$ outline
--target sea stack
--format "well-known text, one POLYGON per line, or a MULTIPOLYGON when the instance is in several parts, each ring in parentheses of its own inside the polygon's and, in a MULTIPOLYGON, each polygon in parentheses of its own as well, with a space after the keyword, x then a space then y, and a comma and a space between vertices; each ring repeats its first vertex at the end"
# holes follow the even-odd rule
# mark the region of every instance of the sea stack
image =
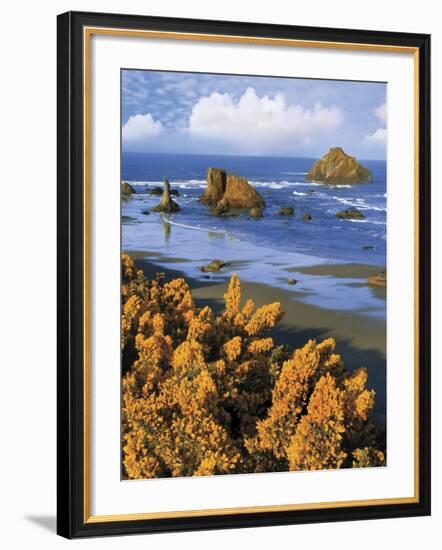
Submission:
POLYGON ((124 181, 124 182, 121 183, 121 192, 122 196, 124 199, 129 198, 133 195, 131 194, 135 194, 135 191, 133 187, 128 183, 124 181))
POLYGON ((314 164, 306 176, 306 181, 333 184, 343 183, 348 184, 367 183, 372 180, 372 174, 370 170, 362 165, 353 157, 347 155, 341 147, 334 147, 318 161, 314 164))
POLYGON ((224 204, 228 205, 229 209, 239 209, 262 208, 266 207, 264 201, 256 189, 248 182, 246 178, 238 176, 234 174, 228 174, 225 192, 222 201, 224 204))
POLYGON ((164 181, 164 190, 160 202, 160 203, 152 210, 156 212, 169 213, 179 212, 180 208, 178 204, 172 200, 170 192, 170 186, 169 182, 166 178, 164 181))
POLYGON ((386 288, 387 284, 387 274, 386 270, 383 270, 379 272, 372 275, 368 277, 367 281, 369 285, 382 288, 386 288))
POLYGON ((199 201, 210 206, 216 206, 218 202, 222 199, 226 189, 226 172, 224 169, 214 168, 208 168, 207 173, 207 187, 202 195, 199 199, 199 201))
POLYGON ((278 211, 278 215, 281 216, 292 216, 296 213, 295 212, 293 207, 283 207, 278 211))
POLYGON ((365 215, 359 210, 356 208, 350 208, 336 213, 335 216, 339 219, 361 220, 365 219, 365 215))
POLYGON ((244 210, 258 209, 262 210, 265 206, 265 203, 258 191, 248 182, 246 178, 233 174, 226 175, 226 171, 221 169, 209 168, 207 172, 207 177, 208 187, 200 198, 200 201, 212 207, 212 212, 214 215, 225 216, 237 215, 244 210))

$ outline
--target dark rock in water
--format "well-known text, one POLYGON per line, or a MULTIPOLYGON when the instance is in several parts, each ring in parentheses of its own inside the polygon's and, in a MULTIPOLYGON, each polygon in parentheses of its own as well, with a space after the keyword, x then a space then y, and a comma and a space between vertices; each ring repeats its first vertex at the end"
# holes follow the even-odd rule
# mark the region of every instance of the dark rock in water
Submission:
POLYGON ((222 199, 226 189, 226 172, 224 169, 214 168, 208 168, 207 173, 207 187, 204 192, 202 196, 198 200, 201 202, 210 206, 216 206, 218 202, 222 199))
POLYGON ((308 192, 311 193, 316 193, 316 190, 312 189, 309 189, 308 192))
POLYGON ((372 179, 372 174, 370 170, 362 165, 353 157, 346 154, 341 147, 335 147, 330 149, 328 153, 315 163, 306 176, 306 181, 314 181, 333 184, 346 183, 356 184, 357 183, 369 183, 372 179))
POLYGON ((229 265, 228 263, 223 261, 224 260, 212 260, 208 265, 204 266, 203 265, 200 269, 203 273, 214 272, 218 272, 222 268, 229 265))
POLYGON ((129 198, 133 195, 131 194, 136 194, 135 190, 134 189, 130 184, 126 182, 122 182, 121 187, 121 193, 124 199, 125 198, 129 198))
POLYGON ((363 251, 364 250, 373 250, 374 248, 374 246, 370 245, 366 245, 361 247, 363 251))
POLYGON ((249 214, 251 218, 255 219, 259 219, 263 217, 262 209, 261 208, 253 207, 255 208, 251 208, 249 214))
POLYGON ((234 215, 234 214, 229 208, 228 204, 223 202, 222 199, 220 202, 211 209, 211 213, 216 216, 221 216, 228 217, 234 215))
POLYGON ((290 216, 294 215, 294 209, 291 207, 283 207, 279 209, 278 215, 283 216, 290 216))
POLYGON ((175 189, 171 189, 170 191, 170 195, 173 196, 180 196, 180 195, 179 191, 175 189))
POLYGON ((312 220, 312 216, 308 213, 304 213, 302 217, 302 220, 305 221, 310 221, 312 220))
POLYGON ((232 217, 239 216, 243 210, 239 209, 230 209, 228 205, 222 201, 220 201, 215 207, 211 209, 211 213, 214 215, 221 217, 232 217))
POLYGON ((161 187, 157 186, 147 190, 146 193, 150 195, 156 196, 160 196, 163 194, 163 190, 161 187))
POLYGON ((242 211, 238 210, 232 210, 226 209, 228 210, 221 211, 221 213, 220 214, 216 213, 213 214, 222 217, 236 217, 240 215, 242 211))
POLYGON ((169 182, 166 178, 164 181, 164 190, 161 199, 160 203, 152 210, 156 212, 170 213, 179 212, 180 210, 180 206, 174 202, 170 195, 170 186, 169 182))
POLYGON ((365 217, 363 213, 357 209, 355 208, 350 208, 336 213, 336 217, 339 219, 365 219, 365 217))
POLYGON ((144 215, 150 215, 150 212, 147 210, 143 210, 141 213, 144 215))
POLYGON ((289 278, 287 281, 288 284, 293 285, 297 284, 297 280, 293 278, 289 278))
POLYGON ((387 274, 386 270, 383 270, 373 275, 368 277, 367 281, 369 285, 377 287, 386 288, 387 284, 387 274))

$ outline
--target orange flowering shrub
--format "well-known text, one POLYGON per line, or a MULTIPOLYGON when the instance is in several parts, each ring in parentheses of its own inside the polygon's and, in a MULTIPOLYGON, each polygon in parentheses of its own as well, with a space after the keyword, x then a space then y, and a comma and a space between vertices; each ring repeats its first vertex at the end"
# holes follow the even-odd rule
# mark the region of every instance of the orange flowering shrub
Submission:
POLYGON ((225 297, 225 310, 217 317, 209 307, 196 308, 190 290, 183 278, 165 282, 162 274, 148 281, 128 255, 123 253, 122 258, 122 451, 123 476, 130 479, 330 468, 379 466, 385 464, 385 451, 381 432, 369 419, 374 403, 374 392, 366 388, 367 374, 363 368, 348 374, 331 338, 319 344, 313 341, 290 354, 285 348, 276 346, 268 333, 282 318, 281 305, 274 303, 257 308, 251 299, 241 306, 241 291, 239 277, 232 275, 225 297))

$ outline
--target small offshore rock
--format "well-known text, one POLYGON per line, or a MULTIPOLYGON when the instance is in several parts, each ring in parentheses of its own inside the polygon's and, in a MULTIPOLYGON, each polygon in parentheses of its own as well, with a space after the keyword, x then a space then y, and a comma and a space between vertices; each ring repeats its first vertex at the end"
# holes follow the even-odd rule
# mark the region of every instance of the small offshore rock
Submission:
POLYGON ((179 191, 175 189, 171 189, 170 191, 170 195, 175 196, 180 196, 180 195, 179 191))
POLYGON ((294 209, 291 207, 281 207, 278 213, 279 216, 290 216, 294 215, 294 209))
POLYGON ((336 217, 339 219, 365 219, 365 215, 362 212, 355 208, 350 208, 336 213, 336 217))
POLYGON ((147 210, 143 210, 141 213, 144 215, 150 215, 150 212, 147 210))
POLYGON ((312 220, 312 216, 310 214, 306 213, 304 213, 302 217, 302 220, 306 221, 310 221, 312 220))
POLYGON ((382 288, 386 288, 387 284, 387 274, 386 270, 383 270, 373 275, 368 277, 367 281, 369 285, 382 288))
POLYGON ((249 212, 250 217, 254 219, 258 219, 263 217, 262 209, 257 207, 253 207, 255 208, 251 208, 249 212))
POLYGON ((370 245, 364 245, 366 246, 362 246, 362 250, 373 250, 374 248, 374 246, 370 245))
POLYGON ((297 280, 293 278, 289 278, 287 281, 288 284, 293 285, 297 284, 297 280))
POLYGON ((223 201, 220 201, 215 207, 211 209, 211 213, 216 216, 223 217, 235 217, 240 215, 241 213, 241 209, 231 209, 228 204, 223 201))
POLYGON ((202 266, 200 269, 203 273, 218 272, 222 268, 229 265, 228 263, 222 260, 217 259, 212 261, 208 264, 206 266, 202 266))
POLYGON ((149 195, 157 196, 161 196, 163 194, 163 190, 161 187, 157 186, 147 190, 146 193, 149 195))
POLYGON ((121 185, 121 193, 124 199, 125 198, 129 198, 133 195, 131 194, 136 194, 136 193, 133 187, 128 183, 124 181, 121 185))

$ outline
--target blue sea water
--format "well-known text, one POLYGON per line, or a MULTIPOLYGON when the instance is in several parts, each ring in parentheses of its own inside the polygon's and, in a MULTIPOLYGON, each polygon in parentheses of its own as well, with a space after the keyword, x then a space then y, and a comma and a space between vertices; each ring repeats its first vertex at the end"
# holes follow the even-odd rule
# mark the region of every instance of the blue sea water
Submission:
POLYGON ((173 217, 181 223, 211 229, 222 229, 232 236, 282 251, 295 251, 332 260, 385 265, 386 241, 386 167, 383 161, 366 161, 362 163, 373 171, 373 182, 369 184, 327 186, 305 182, 305 176, 315 159, 296 158, 211 156, 193 155, 159 155, 136 153, 124 153, 122 179, 136 185, 137 192, 144 192, 147 184, 161 185, 164 177, 168 178, 174 188, 178 189, 181 195, 177 200, 183 208, 181 213, 173 217), (263 219, 251 222, 244 217, 221 219, 211 216, 208 209, 196 202, 206 185, 205 174, 209 166, 222 167, 228 171, 244 176, 259 190, 267 205, 263 219), (367 218, 360 221, 340 221, 335 216, 337 211, 356 206, 367 218), (281 206, 293 206, 297 215, 289 218, 275 217, 281 206), (304 212, 311 214, 313 220, 308 223, 301 219, 304 212), (365 250, 363 246, 372 246, 373 250, 365 250))
MULTIPOLYGON (((340 185, 329 185, 305 182, 305 175, 317 159, 263 157, 183 155, 135 153, 123 152, 121 180, 130 182, 136 190, 135 199, 123 203, 122 246, 123 250, 146 250, 157 253, 159 266, 164 256, 169 256, 169 266, 175 256, 191 261, 179 268, 190 270, 189 275, 202 277, 197 267, 215 258, 238 262, 243 278, 287 287, 287 269, 297 278, 294 267, 330 263, 347 263, 370 264, 383 268, 386 264, 386 220, 387 210, 386 163, 382 161, 360 161, 373 171, 373 180, 370 184, 340 185), (209 166, 222 168, 245 177, 260 192, 266 203, 263 219, 250 220, 246 215, 229 218, 219 218, 211 215, 209 209, 197 201, 206 186, 205 172, 209 166), (151 210, 160 199, 145 192, 151 187, 161 185, 165 176, 181 195, 173 198, 181 205, 181 212, 170 216, 156 214, 144 215, 143 210, 151 210), (338 220, 335 215, 338 211, 356 206, 366 217, 362 220, 338 220), (296 212, 294 217, 277 216, 278 210, 285 206, 292 206, 296 212), (312 221, 302 221, 303 213, 310 213, 312 221)), ((360 279, 336 280, 336 277, 310 277, 304 287, 302 275, 295 291, 305 293, 305 302, 317 303, 318 296, 322 306, 336 309, 356 306, 368 315, 385 317, 385 302, 360 279)), ((218 277, 228 276, 221 273, 218 277)))

